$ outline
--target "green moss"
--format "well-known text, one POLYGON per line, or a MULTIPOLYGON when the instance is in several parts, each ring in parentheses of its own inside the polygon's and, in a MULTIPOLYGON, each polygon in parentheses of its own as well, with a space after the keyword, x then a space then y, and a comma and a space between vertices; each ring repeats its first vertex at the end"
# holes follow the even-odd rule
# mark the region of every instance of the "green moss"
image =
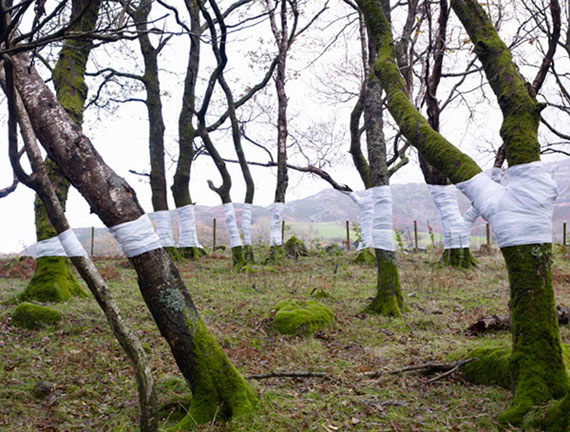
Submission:
POLYGON ((60 322, 62 318, 60 313, 56 310, 47 307, 25 302, 17 306, 13 312, 11 318, 11 324, 17 327, 28 329, 40 329, 49 326, 53 326, 60 322))
POLYGON ((181 257, 185 259, 198 260, 202 255, 200 252, 201 249, 196 247, 183 247, 178 249, 178 251, 181 257))
POLYGON ((180 253, 178 248, 174 247, 164 247, 165 250, 173 261, 178 261, 182 260, 182 256, 180 253))
POLYGON ((356 264, 366 264, 375 265, 376 263, 376 257, 375 255, 370 248, 366 248, 361 250, 353 261, 356 264))
POLYGON ((282 301, 275 306, 276 312, 274 319, 273 326, 278 333, 287 334, 297 334, 310 335, 319 330, 331 324, 334 319, 334 314, 328 307, 315 301, 307 300, 308 301, 291 299, 292 300, 282 301))
POLYGON ((65 302, 72 296, 78 296, 82 297, 86 295, 71 272, 69 259, 65 257, 41 257, 36 260, 36 267, 34 275, 23 292, 19 296, 20 300, 32 300, 42 302, 65 302))
POLYGON ((245 246, 244 247, 244 255, 245 259, 248 264, 253 264, 255 263, 254 250, 252 245, 247 245, 245 246))
POLYGON ((291 236, 287 241, 284 246, 284 248, 288 256, 295 258, 300 257, 304 257, 308 256, 308 250, 303 241, 302 241, 295 236, 291 236))
POLYGON ((525 414, 533 407, 564 396, 569 390, 568 374, 563 361, 558 321, 556 317, 551 267, 551 244, 504 247, 502 250, 508 270, 510 289, 511 327, 513 342, 512 354, 509 359, 509 369, 513 382, 514 396, 510 407, 498 417, 498 421, 503 424, 520 425, 525 414))
POLYGON ((397 269, 395 253, 379 249, 375 249, 378 272, 377 285, 377 293, 371 304, 364 310, 369 313, 378 314, 386 316, 400 317, 404 306, 403 298, 400 285, 398 267, 397 269))
POLYGON ((246 262, 242 246, 232 247, 232 261, 234 268, 241 270, 242 269, 246 266, 246 262))
POLYGON ((470 352, 465 358, 477 358, 478 360, 466 364, 463 369, 463 375, 471 383, 482 385, 498 385, 507 389, 512 389, 512 381, 509 369, 509 358, 511 353, 511 349, 506 347, 481 347, 470 352))
POLYGON ((452 249, 445 249, 442 256, 441 264, 444 266, 450 266, 456 268, 460 268, 467 269, 472 268, 477 266, 477 262, 471 252, 469 248, 456 248, 452 249))
POLYGON ((236 369, 200 319, 195 326, 191 350, 194 363, 194 370, 192 386, 192 399, 187 414, 184 419, 170 430, 174 431, 191 430, 196 424, 210 422, 214 419, 228 419, 246 415, 254 411, 258 403, 258 399, 253 389, 236 369))

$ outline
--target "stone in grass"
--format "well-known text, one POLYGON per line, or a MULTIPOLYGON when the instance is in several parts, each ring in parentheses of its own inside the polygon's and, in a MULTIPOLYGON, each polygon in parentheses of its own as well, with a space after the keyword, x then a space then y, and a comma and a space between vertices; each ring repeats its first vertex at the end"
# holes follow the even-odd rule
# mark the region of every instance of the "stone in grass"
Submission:
POLYGON ((288 256, 296 258, 297 257, 304 257, 308 256, 308 250, 305 245, 301 240, 294 236, 291 236, 287 241, 284 246, 285 249, 288 256))
POLYGON ((17 327, 28 329, 40 329, 49 326, 57 325, 61 320, 61 314, 56 310, 46 307, 30 303, 24 302, 19 305, 16 308, 13 312, 11 318, 11 324, 17 327))
POLYGON ((342 256, 344 253, 343 249, 337 244, 336 243, 332 243, 328 245, 327 245, 324 250, 327 255, 336 256, 342 256))
POLYGON ((273 326, 278 333, 294 335, 295 334, 310 335, 332 323, 335 317, 333 313, 328 307, 313 300, 304 300, 290 299, 279 303, 275 306, 276 312, 274 319, 273 326))

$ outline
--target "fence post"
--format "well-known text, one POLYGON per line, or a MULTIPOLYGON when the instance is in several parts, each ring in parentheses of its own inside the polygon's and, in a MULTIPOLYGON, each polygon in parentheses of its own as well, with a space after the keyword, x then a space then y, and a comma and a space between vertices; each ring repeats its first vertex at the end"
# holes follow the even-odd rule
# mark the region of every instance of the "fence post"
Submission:
POLYGON ((563 222, 563 238, 562 245, 565 246, 566 246, 566 242, 567 236, 566 237, 567 229, 566 231, 567 226, 566 222, 563 222))
POLYGON ((94 234, 95 230, 94 226, 92 226, 91 233, 91 257, 95 256, 94 255, 94 234))
POLYGON ((350 233, 349 222, 350 221, 346 220, 346 235, 347 245, 347 249, 349 252, 351 248, 350 241, 350 233))
POLYGON ((281 225, 281 230, 282 244, 286 243, 285 242, 284 238, 285 230, 285 222, 283 219, 281 225))
POLYGON ((490 227, 488 223, 486 225, 486 244, 488 249, 490 250, 490 227))
POLYGON ((418 241, 417 226, 417 222, 418 221, 414 220, 414 243, 415 247, 414 249, 417 253, 418 249, 418 241))
POLYGON ((215 252, 216 246, 216 218, 213 218, 213 252, 215 252))

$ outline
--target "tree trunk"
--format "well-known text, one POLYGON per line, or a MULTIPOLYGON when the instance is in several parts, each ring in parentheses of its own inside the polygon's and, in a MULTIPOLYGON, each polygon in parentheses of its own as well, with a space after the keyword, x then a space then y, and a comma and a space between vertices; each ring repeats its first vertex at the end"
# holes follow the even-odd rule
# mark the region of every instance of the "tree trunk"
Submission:
MULTIPOLYGON (((60 52, 58 61, 53 72, 53 80, 58 100, 77 125, 81 126, 83 118, 83 111, 88 89, 84 77, 87 62, 92 45, 90 40, 71 39, 66 41, 60 52)), ((80 296, 85 294, 71 272, 69 259, 63 256, 45 256, 36 258, 36 269, 32 278, 21 296, 22 300, 31 300, 65 302, 73 295, 80 296)), ((72 12, 70 18, 73 31, 88 32, 95 28, 98 18, 100 1, 74 0, 72 4, 72 12)), ((49 239, 57 235, 56 231, 51 224, 41 200, 36 196, 34 206, 37 242, 49 239)), ((59 199, 64 209, 70 184, 55 164, 51 160, 46 159, 50 180, 55 187, 59 199)))
MULTIPOLYGON (((550 267, 551 257, 551 243, 543 244, 523 244, 502 248, 509 275, 511 298, 510 306, 513 331, 513 347, 510 364, 514 385, 514 399, 509 409, 498 417, 502 424, 520 424, 529 408, 553 398, 561 398, 568 389, 568 377, 562 360, 559 331, 555 313, 550 267)), ((537 132, 540 116, 540 107, 531 86, 523 80, 512 60, 510 52, 501 40, 482 7, 474 0, 454 0, 451 4, 474 44, 476 53, 483 66, 492 89, 496 95, 504 117, 501 133, 510 167, 540 160, 537 132)), ((464 182, 471 179, 480 172, 480 168, 467 156, 462 153, 432 129, 408 100, 403 81, 397 69, 390 28, 381 10, 373 0, 359 0, 372 35, 378 40, 380 48, 375 71, 388 95, 387 102, 390 111, 404 134, 429 162, 454 182, 464 182)))
MULTIPOLYGON (((164 132, 165 128, 162 111, 158 63, 159 50, 154 47, 151 43, 147 24, 153 3, 143 2, 131 14, 138 32, 138 39, 144 62, 144 73, 142 81, 145 87, 146 93, 145 104, 147 108, 149 129, 150 174, 151 198, 154 212, 168 212, 167 191, 164 149, 164 132)), ((163 213, 161 217, 155 219, 157 231, 161 233, 161 244, 173 259, 177 260, 181 258, 174 244, 170 214, 163 213)))
MULTIPOLYGON (((144 299, 162 334, 169 344, 177 364, 189 384, 194 396, 191 410, 197 420, 211 419, 221 405, 225 408, 221 414, 226 417, 252 410, 258 400, 253 390, 235 369, 204 325, 182 280, 176 267, 163 249, 154 249, 130 258, 138 276, 138 284, 144 299)), ((21 56, 13 56, 16 86, 21 96, 39 140, 50 156, 62 169, 66 176, 85 198, 93 210, 109 228, 136 220, 144 214, 132 188, 106 165, 87 138, 66 114, 34 69, 28 69, 28 60, 21 56)))
MULTIPOLYGON (((190 189, 191 167, 194 156, 194 140, 197 135, 196 130, 193 124, 196 105, 196 86, 198 77, 200 57, 200 36, 201 31, 200 18, 200 10, 195 0, 186 0, 185 4, 190 16, 190 46, 188 63, 186 72, 182 102, 178 125, 179 137, 179 156, 171 189, 177 209, 194 204, 191 199, 190 189)), ((179 246, 179 251, 183 257, 197 260, 200 256, 198 245, 188 246, 179 246)), ((195 218, 193 226, 182 226, 179 219, 180 234, 186 229, 191 233, 196 233, 195 218)))

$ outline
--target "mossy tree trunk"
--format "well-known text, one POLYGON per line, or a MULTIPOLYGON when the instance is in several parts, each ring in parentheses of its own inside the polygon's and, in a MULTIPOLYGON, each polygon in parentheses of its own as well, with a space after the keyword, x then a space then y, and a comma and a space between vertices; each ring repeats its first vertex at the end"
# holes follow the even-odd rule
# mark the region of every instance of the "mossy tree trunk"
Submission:
MULTIPOLYGON (((58 100, 76 124, 81 127, 83 117, 83 111, 88 89, 84 79, 87 61, 92 47, 92 42, 87 39, 72 39, 66 41, 60 52, 58 60, 53 72, 53 80, 58 100)), ((30 300, 64 302, 74 295, 85 295, 71 271, 69 259, 61 256, 37 257, 35 273, 20 297, 30 300)), ((81 32, 90 32, 96 27, 99 11, 100 1, 74 0, 72 4, 72 12, 70 18, 71 30, 81 32)), ((51 224, 41 200, 36 196, 34 204, 36 231, 37 240, 42 241, 56 236, 57 232, 51 224)), ((46 163, 50 180, 56 189, 57 195, 64 209, 70 184, 54 162, 46 158, 46 163)))
MULTIPOLYGON (((356 167, 367 189, 373 187, 389 185, 386 144, 383 127, 382 88, 378 79, 372 75, 368 75, 362 87, 360 96, 350 121, 355 122, 358 127, 352 126, 351 152, 356 167), (364 119, 368 161, 364 156, 360 148, 359 116, 357 112, 361 109, 364 119), (356 132, 357 138, 353 137, 356 132)), ((371 313, 376 313, 388 316, 400 316, 404 307, 395 252, 375 247, 375 252, 377 268, 377 291, 373 300, 366 310, 371 313)), ((369 61, 368 67, 375 63, 377 49, 372 38, 368 36, 368 46, 363 45, 363 57, 369 61)))
MULTIPOLYGON (((212 420, 210 415, 223 406, 222 413, 229 417, 251 411, 257 402, 256 394, 236 370, 203 324, 176 267, 166 252, 161 247, 130 258, 138 276, 138 284, 144 299, 162 334, 168 343, 178 366, 190 386, 196 401, 196 418, 212 420)), ((39 140, 52 159, 59 165, 66 176, 85 198, 93 210, 108 227, 136 220, 144 214, 137 201, 135 191, 105 164, 88 139, 66 114, 40 77, 33 68, 29 69, 29 62, 24 55, 12 56, 16 84, 39 140)))
MULTIPOLYGON (((511 298, 511 319, 513 331, 513 347, 510 364, 514 387, 514 396, 511 406, 498 418, 503 423, 521 424, 524 415, 532 406, 564 395, 568 390, 568 378, 561 356, 560 338, 554 305, 550 265, 550 243, 506 247, 502 248, 509 275, 511 298)), ((504 142, 508 162, 510 166, 538 161, 540 157, 537 131, 540 118, 540 107, 533 89, 520 75, 509 50, 502 41, 481 5, 475 0, 453 0, 451 4, 473 42, 476 53, 482 64, 491 87, 496 95, 504 118, 500 132, 504 142)), ((374 72, 387 92, 388 108, 404 134, 429 162, 455 183, 469 180, 481 171, 475 162, 435 132, 408 100, 404 84, 397 67, 389 23, 375 0, 358 0, 371 33, 379 43, 379 53, 374 72)))
MULTIPOLYGON (((126 6, 138 32, 138 39, 144 63, 144 73, 141 79, 146 91, 146 98, 145 103, 148 115, 149 134, 150 174, 151 199, 154 211, 169 211, 167 199, 167 187, 165 167, 164 133, 165 129, 162 111, 162 103, 159 78, 158 57, 161 47, 154 47, 150 39, 150 33, 148 27, 149 17, 152 7, 152 2, 142 1, 134 10, 130 4, 126 6)), ((174 260, 178 260, 182 257, 174 246, 164 245, 165 249, 174 260)))
MULTIPOLYGON (((175 173, 171 189, 176 207, 178 208, 193 204, 190 192, 191 167, 195 155, 194 146, 194 141, 197 136, 196 128, 194 126, 194 114, 196 107, 196 91, 200 62, 200 36, 201 32, 200 17, 200 10, 195 0, 186 0, 185 4, 190 16, 190 49, 184 84, 182 103, 178 124, 179 142, 179 154, 175 173)), ((200 253, 197 247, 179 247, 179 251, 183 258, 199 259, 200 253)))

